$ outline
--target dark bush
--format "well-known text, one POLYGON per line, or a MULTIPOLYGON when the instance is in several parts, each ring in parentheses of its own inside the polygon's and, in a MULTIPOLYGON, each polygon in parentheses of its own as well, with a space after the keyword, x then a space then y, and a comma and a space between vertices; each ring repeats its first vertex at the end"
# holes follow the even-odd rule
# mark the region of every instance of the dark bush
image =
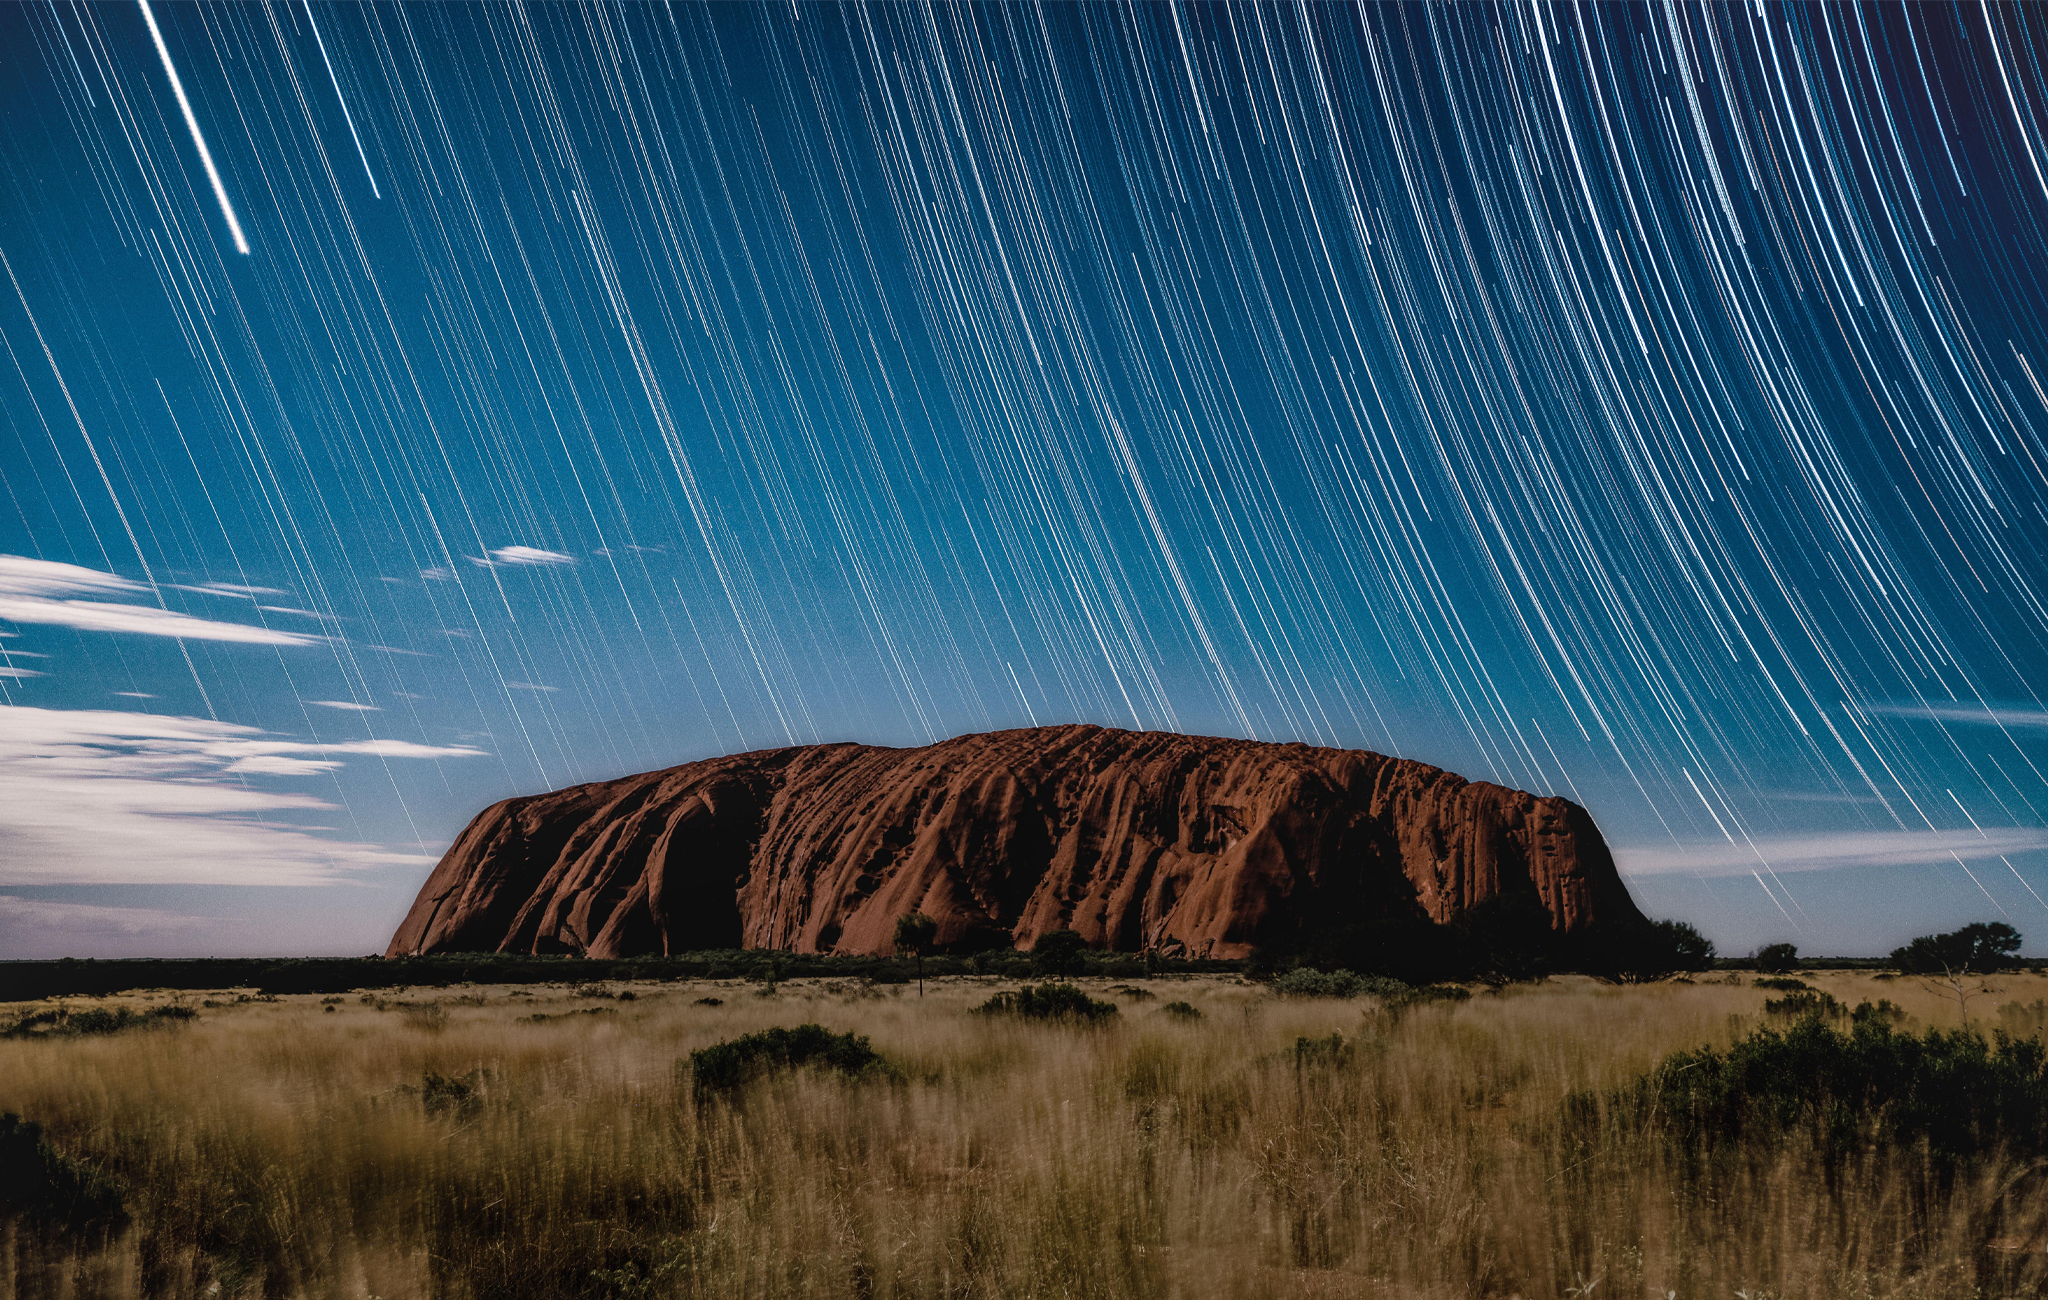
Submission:
POLYGON ((1088 944, 1081 934, 1071 929, 1049 931, 1039 937, 1031 950, 1032 966, 1035 973, 1041 976, 1071 975, 1083 970, 1088 944))
POLYGON ((1669 1056, 1640 1086, 1649 1110, 1682 1144, 1693 1147, 1747 1137, 1768 1140, 1797 1130, 1809 1134, 1824 1152, 1838 1156, 1878 1143, 1909 1145, 1924 1141, 1933 1155, 1952 1160, 2004 1148, 2024 1158, 2048 1153, 2048 1050, 2039 1039, 2016 1039, 1999 1032, 1992 1043, 1966 1030, 1915 1035, 1895 1029, 1879 1006, 1854 1018, 1846 1033, 1819 1016, 1807 1016, 1785 1030, 1759 1029, 1726 1050, 1706 1049, 1669 1056))
POLYGON ((691 1076, 700 1095, 734 1092, 758 1078, 779 1070, 812 1066, 836 1071, 852 1079, 887 1067, 884 1058, 871 1048, 868 1038, 849 1033, 835 1034, 812 1022, 791 1029, 776 1027, 693 1051, 689 1058, 691 1076))
POLYGON ((87 1232, 119 1230, 128 1220, 118 1186, 96 1168, 68 1157, 49 1144, 40 1125, 12 1113, 0 1114, 0 1219, 24 1218, 39 1228, 87 1232))
POLYGON ((709 1007, 717 1007, 723 1005, 723 1000, 716 997, 704 997, 696 1000, 694 1005, 709 1007))
POLYGON ((1791 943, 1774 943, 1759 948, 1752 957, 1753 969, 1762 974, 1783 974, 1795 969, 1797 960, 1797 946, 1791 943))
POLYGON ((1573 939, 1570 968, 1617 982, 1635 982, 1659 979, 1675 973, 1704 971, 1713 965, 1714 945, 1689 924, 1669 920, 1652 922, 1598 923, 1573 939))
POLYGON ((444 1075, 428 1070, 423 1076, 421 1096, 424 1109, 431 1114, 452 1113, 462 1115, 470 1114, 482 1105, 477 1086, 479 1075, 475 1072, 465 1076, 444 1075))
POLYGON ((1183 1001, 1174 1001, 1161 1006, 1158 1011, 1169 1018, 1184 1021, 1196 1021, 1203 1018, 1203 1013, 1190 1003, 1183 1001))
POLYGON ((1866 1000, 1858 1004, 1851 1014, 1852 1023, 1859 1024, 1870 1022, 1889 1027, 1900 1027, 1905 1025, 1909 1018, 1905 1011, 1885 998, 1874 1005, 1866 1000))
POLYGON ((1334 1066, 1347 1063, 1352 1056, 1353 1045, 1340 1034, 1334 1032, 1326 1038, 1298 1037, 1294 1049, 1294 1059, 1297 1069, 1320 1065, 1334 1066))
POLYGON ((1969 924, 1954 932, 1919 937, 1890 953, 1890 961, 1902 972, 1909 974, 1934 975, 1988 974, 2014 966, 2022 938, 2020 932, 2004 922, 1969 924))
POLYGON ((1797 978, 1774 977, 1757 979, 1753 986, 1762 989, 1784 992, 1810 990, 1812 986, 1797 978))
POLYGON ((1114 1003, 1092 1000, 1074 985, 1061 983, 1047 983, 1036 986, 997 994, 975 1010, 978 1015, 1010 1015, 1033 1019, 1076 1020, 1096 1023, 1119 1013, 1114 1003))

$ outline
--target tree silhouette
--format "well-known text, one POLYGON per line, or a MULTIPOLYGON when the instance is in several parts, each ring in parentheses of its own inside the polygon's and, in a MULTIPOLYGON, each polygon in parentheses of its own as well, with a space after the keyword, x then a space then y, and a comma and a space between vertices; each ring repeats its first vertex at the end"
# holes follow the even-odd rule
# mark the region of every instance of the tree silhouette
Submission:
POLYGON ((916 958, 920 998, 923 992, 922 958, 935 942, 938 927, 935 920, 922 912, 913 911, 899 916, 895 925, 893 938, 896 951, 900 954, 910 954, 916 958))

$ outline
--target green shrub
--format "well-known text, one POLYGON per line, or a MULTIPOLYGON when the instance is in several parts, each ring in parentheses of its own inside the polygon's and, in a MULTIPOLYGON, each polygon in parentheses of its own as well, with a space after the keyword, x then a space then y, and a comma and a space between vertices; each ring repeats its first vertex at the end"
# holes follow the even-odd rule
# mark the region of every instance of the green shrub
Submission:
POLYGON ((1074 985, 1061 983, 1047 983, 1015 991, 998 993, 975 1010, 976 1015, 1010 1015, 1033 1019, 1051 1019, 1099 1022, 1118 1013, 1118 1008, 1112 1003, 1091 999, 1074 985))
POLYGON ((1794 978, 1774 977, 1754 980, 1754 987, 1778 991, 1797 991, 1810 990, 1812 986, 1801 980, 1794 978))
POLYGON ((1746 1137, 1767 1140, 1803 1130, 1826 1152, 1837 1157, 1878 1143, 1908 1145, 1924 1141, 1932 1154, 1953 1160, 2003 1147, 2024 1158, 2048 1154, 2048 1050, 2039 1039, 2015 1039, 2001 1032, 1990 1043, 1973 1032, 1929 1030, 1923 1037, 1900 1031, 1874 1006, 1845 1032, 1818 1016, 1807 1016, 1785 1030, 1759 1029, 1724 1051, 1710 1048, 1668 1056, 1640 1087, 1639 1100, 1680 1144, 1693 1148, 1746 1137))
POLYGON ((1189 1022, 1203 1019, 1203 1013, 1189 1002, 1183 1001, 1174 1001, 1159 1007, 1159 1013, 1169 1018, 1189 1022))
POLYGON ((700 1095, 735 1092, 756 1079, 776 1071, 811 1066, 836 1071, 850 1078, 886 1069, 886 1060, 871 1048, 868 1038, 849 1033, 835 1034, 812 1022, 792 1029, 776 1027, 693 1051, 689 1058, 690 1074, 700 1095))
POLYGON ((129 1220, 117 1185, 95 1167, 69 1158, 49 1144, 40 1125, 12 1113, 0 1114, 0 1220, 23 1218, 42 1228, 57 1228, 80 1232, 118 1230, 129 1220))
MULTIPOLYGON (((1909 1019, 1906 1011, 1884 998, 1874 1005, 1866 1000, 1858 1004, 1851 1014, 1852 1023, 1859 1024, 1870 1022, 1889 1027, 1903 1026, 1909 1019)), ((2033 1036, 2029 1034, 2016 1036, 2033 1036)))

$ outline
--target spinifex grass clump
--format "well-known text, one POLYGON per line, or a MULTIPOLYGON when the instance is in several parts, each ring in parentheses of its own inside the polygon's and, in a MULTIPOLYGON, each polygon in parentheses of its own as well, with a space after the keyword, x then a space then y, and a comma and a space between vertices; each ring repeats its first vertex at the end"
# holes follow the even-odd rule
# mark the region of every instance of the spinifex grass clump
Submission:
POLYGON ((2048 1153, 2048 1048, 2038 1039, 2016 1040, 2001 1032, 1990 1042, 1970 1031, 1929 1030, 1923 1037, 1900 1031, 1883 1014, 1858 1015, 1846 1033, 1814 1014, 1785 1030, 1759 1029, 1723 1051, 1710 1048, 1672 1054, 1642 1083, 1640 1099, 1653 1119, 1682 1144, 1693 1148, 1804 1131, 1823 1153, 1841 1155, 1876 1144, 1911 1146, 1923 1141, 1932 1155, 1950 1161, 2003 1149, 2021 1157, 2048 1153))
POLYGON ((54 1036, 114 1034, 129 1029, 155 1027, 187 1023, 197 1018, 197 1012, 191 1008, 177 1005, 161 1005, 139 1012, 127 1007, 114 1008, 94 1007, 75 1012, 67 1009, 49 1009, 25 1014, 0 1033, 0 1037, 23 1038, 54 1036))
POLYGON ((1838 1000, 1828 993, 1803 987, 1798 990, 1786 993, 1783 997, 1765 1000, 1765 1013, 1770 1016, 1797 1019, 1811 1017, 1838 1019, 1847 1014, 1847 1008, 1838 1000))
POLYGON ((690 1053, 690 1073, 700 1095, 734 1092, 750 1082, 776 1070, 815 1066, 853 1078, 887 1069, 886 1060, 871 1048, 868 1038, 850 1033, 835 1034, 812 1022, 792 1029, 777 1027, 722 1042, 690 1053))
POLYGON ((998 993, 975 1010, 977 1014, 992 1016, 1015 1016, 1033 1019, 1077 1020, 1087 1022, 1099 1022, 1118 1014, 1118 1008, 1112 1003, 1091 999, 1074 985, 1062 983, 1046 983, 1034 987, 1028 986, 1020 990, 998 993))
POLYGON ((69 1158, 49 1144, 40 1125, 11 1113, 0 1114, 0 1222, 19 1218, 43 1229, 60 1228, 79 1233, 119 1229, 128 1221, 118 1186, 96 1168, 69 1158))

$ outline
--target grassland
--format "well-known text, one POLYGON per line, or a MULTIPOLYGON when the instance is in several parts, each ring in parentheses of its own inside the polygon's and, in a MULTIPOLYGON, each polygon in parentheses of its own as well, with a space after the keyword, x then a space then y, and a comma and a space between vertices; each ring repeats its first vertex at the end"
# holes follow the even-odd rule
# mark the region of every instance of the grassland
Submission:
MULTIPOLYGON (((970 1013, 1011 981, 948 977, 917 991, 816 981, 457 989, 266 1000, 179 995, 198 1019, 108 1033, 0 1040, 0 1109, 41 1123, 54 1150, 121 1187, 129 1218, 97 1234, 16 1220, 5 1229, 6 1290, 15 1296, 604 1297, 1649 1297, 1963 1297, 2040 1294, 2048 1272, 2048 1198, 2041 1161, 2003 1153, 1947 1164, 1909 1143, 1830 1159, 1796 1134, 1681 1156, 1646 1115, 1612 1101, 1672 1052, 1729 1042, 1761 1021, 1767 992, 1718 975, 1698 982, 1614 988, 1571 976, 1394 1012, 1375 999, 1284 998, 1232 978, 1082 982, 1122 1010, 1102 1025, 1035 1023, 970 1013), (685 1063, 691 1051, 766 1028, 813 1023, 866 1036, 888 1064, 854 1078, 823 1070, 783 1071, 731 1093, 697 1095, 685 1063)), ((1958 1007, 1912 980, 1833 972, 1805 977, 1848 1004, 1888 997, 1924 1025, 1956 1026, 1958 1007)), ((2048 976, 2012 975, 1969 1005, 1973 1019, 1996 1023, 1997 1005, 2048 999, 2048 976)), ((147 993, 9 1007, 7 1018, 62 1006, 141 1012, 175 999, 147 993)))

